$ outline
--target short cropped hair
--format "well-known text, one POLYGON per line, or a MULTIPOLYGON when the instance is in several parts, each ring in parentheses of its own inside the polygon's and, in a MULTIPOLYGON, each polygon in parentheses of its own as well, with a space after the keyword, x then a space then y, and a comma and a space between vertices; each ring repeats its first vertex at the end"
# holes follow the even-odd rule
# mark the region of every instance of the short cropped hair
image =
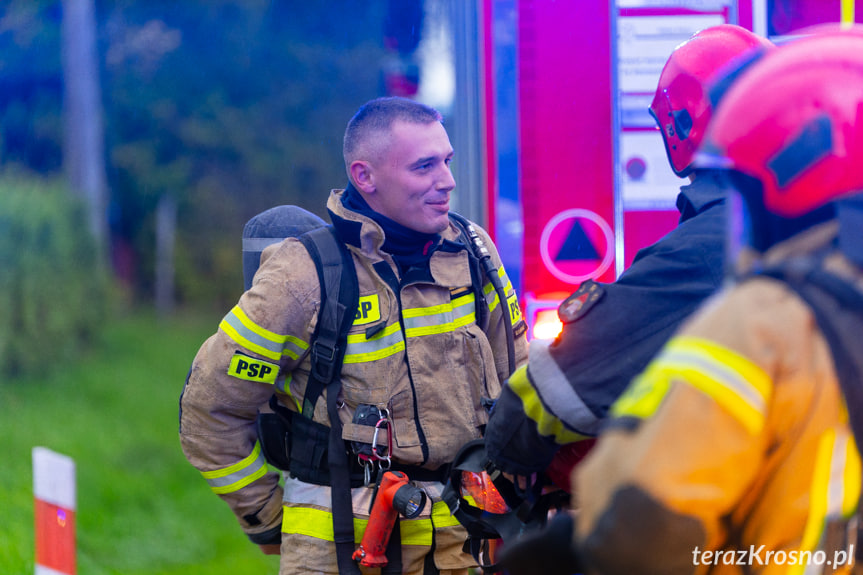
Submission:
POLYGON ((383 97, 372 100, 361 106, 349 122, 344 135, 343 154, 346 168, 349 172, 351 163, 359 159, 370 159, 381 152, 379 142, 387 140, 380 137, 389 131, 396 120, 417 124, 425 124, 444 121, 441 113, 434 108, 407 98, 399 97, 383 97))

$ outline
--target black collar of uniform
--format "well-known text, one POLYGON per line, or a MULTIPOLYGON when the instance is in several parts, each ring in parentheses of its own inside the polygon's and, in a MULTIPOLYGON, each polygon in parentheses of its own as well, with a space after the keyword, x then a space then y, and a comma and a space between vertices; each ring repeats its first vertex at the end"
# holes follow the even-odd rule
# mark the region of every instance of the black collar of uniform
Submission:
POLYGON ((698 170, 694 179, 690 184, 681 186, 675 205, 680 213, 680 223, 685 221, 713 206, 724 202, 727 193, 723 179, 716 170, 698 170))
MULTIPOLYGON (((440 242, 441 236, 437 234, 429 234, 415 231, 373 210, 367 203, 358 190, 349 182, 342 197, 342 204, 346 209, 364 216, 378 224, 383 232, 384 236, 384 243, 381 249, 399 259, 411 260, 428 258, 440 242)), ((337 216, 330 211, 331 219, 346 243, 359 246, 360 240, 361 222, 349 222, 337 216)))

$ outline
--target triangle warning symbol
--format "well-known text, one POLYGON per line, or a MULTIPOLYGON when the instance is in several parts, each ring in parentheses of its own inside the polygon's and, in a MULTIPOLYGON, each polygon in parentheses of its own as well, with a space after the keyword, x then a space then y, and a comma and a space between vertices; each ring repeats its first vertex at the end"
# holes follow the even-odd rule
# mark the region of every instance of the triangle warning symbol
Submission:
POLYGON ((600 260, 600 256, 595 247, 576 218, 566 239, 555 257, 555 261, 600 260))

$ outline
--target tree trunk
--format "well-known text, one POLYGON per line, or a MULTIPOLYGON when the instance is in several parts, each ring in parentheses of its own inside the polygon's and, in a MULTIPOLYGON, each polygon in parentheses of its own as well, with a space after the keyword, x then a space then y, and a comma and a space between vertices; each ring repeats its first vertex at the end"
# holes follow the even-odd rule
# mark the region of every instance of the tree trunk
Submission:
POLYGON ((64 83, 64 133, 63 160, 65 173, 72 191, 82 196, 87 205, 90 227, 100 249, 104 254, 107 239, 106 192, 106 172, 104 162, 104 152, 102 110, 100 98, 99 66, 96 50, 96 28, 94 12, 94 0, 63 0, 62 37, 62 52, 64 83))
POLYGON ((156 216, 156 307, 159 314, 165 316, 170 315, 174 308, 174 279, 175 275, 174 258, 174 249, 176 233, 177 213, 177 204, 175 198, 165 193, 159 199, 156 216))

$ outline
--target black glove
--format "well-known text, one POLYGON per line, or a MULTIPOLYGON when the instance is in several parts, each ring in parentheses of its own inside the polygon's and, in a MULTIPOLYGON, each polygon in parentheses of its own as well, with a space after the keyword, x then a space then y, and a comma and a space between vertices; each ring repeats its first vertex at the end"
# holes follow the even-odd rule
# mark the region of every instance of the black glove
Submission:
POLYGON ((581 573, 581 569, 573 540, 574 524, 573 518, 569 513, 561 512, 553 516, 546 526, 538 530, 534 530, 515 540, 504 545, 500 552, 498 563, 508 575, 570 575, 581 573))

